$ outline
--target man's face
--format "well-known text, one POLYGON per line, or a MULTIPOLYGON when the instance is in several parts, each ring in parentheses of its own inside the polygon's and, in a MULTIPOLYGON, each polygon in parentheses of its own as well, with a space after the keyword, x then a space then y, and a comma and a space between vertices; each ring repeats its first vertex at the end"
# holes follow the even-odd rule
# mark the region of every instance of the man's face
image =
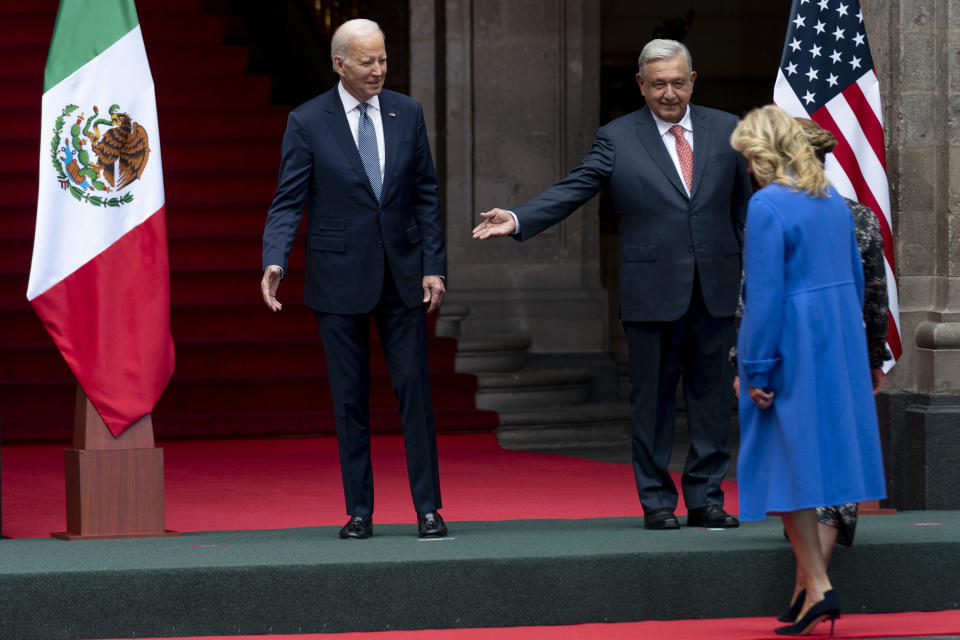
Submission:
POLYGON ((684 56, 681 54, 669 59, 657 60, 646 63, 643 75, 638 73, 636 77, 639 88, 647 104, 653 113, 666 122, 679 122, 683 117, 692 94, 696 72, 688 72, 684 56))
POLYGON ((387 69, 386 55, 383 37, 379 33, 367 36, 355 36, 350 40, 346 61, 338 56, 334 57, 335 66, 344 87, 352 96, 361 102, 365 102, 382 91, 387 69))

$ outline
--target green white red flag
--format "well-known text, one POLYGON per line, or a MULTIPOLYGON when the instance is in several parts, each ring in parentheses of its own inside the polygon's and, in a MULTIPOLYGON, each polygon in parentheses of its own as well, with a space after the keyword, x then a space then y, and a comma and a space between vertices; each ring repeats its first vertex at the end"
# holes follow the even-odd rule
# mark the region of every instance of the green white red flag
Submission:
POLYGON ((115 436, 152 410, 174 371, 174 348, 169 326, 170 300, 163 180, 154 88, 133 0, 61 0, 44 75, 37 223, 27 297, 88 397, 115 436))

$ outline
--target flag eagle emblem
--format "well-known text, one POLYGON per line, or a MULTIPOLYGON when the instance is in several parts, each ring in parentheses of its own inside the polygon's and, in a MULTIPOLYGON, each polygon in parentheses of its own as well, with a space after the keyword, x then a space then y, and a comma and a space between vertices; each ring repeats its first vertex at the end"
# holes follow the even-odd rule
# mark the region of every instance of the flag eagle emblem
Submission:
POLYGON ((79 201, 102 207, 118 207, 133 201, 134 195, 129 192, 117 194, 143 175, 150 153, 148 134, 140 124, 132 120, 129 114, 120 111, 120 106, 113 103, 108 112, 109 118, 102 117, 99 107, 94 105, 90 116, 85 118, 83 111, 79 114, 65 136, 64 132, 68 122, 79 107, 73 103, 63 108, 54 125, 54 135, 51 141, 51 159, 61 187, 79 201))

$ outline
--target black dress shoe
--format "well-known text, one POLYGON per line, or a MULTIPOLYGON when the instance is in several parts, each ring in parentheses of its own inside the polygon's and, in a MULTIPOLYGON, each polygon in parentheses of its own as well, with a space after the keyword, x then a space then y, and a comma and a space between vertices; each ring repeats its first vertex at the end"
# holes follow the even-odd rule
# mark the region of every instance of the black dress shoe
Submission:
POLYGON ((339 533, 339 537, 343 539, 364 539, 372 537, 372 518, 369 516, 351 516, 350 520, 342 527, 339 533))
POLYGON ((777 620, 781 622, 795 622, 804 603, 806 595, 806 590, 802 589, 798 594, 789 608, 778 616, 777 620))
POLYGON ((446 537, 448 532, 447 528, 440 514, 435 511, 418 513, 418 537, 423 538, 439 538, 446 537))
POLYGON ((656 530, 679 529, 679 522, 671 509, 665 508, 660 509, 653 509, 644 513, 644 527, 647 529, 656 530))
POLYGON ((828 619, 831 621, 830 636, 833 636, 835 620, 840 616, 841 608, 839 597, 835 590, 831 589, 824 594, 824 599, 811 606, 803 617, 797 620, 794 624, 776 628, 775 633, 782 635, 809 635, 821 621, 828 619))
POLYGON ((687 526, 692 527, 719 528, 732 528, 739 527, 740 524, 737 518, 727 513, 723 508, 718 505, 709 505, 704 507, 692 509, 688 510, 687 526))

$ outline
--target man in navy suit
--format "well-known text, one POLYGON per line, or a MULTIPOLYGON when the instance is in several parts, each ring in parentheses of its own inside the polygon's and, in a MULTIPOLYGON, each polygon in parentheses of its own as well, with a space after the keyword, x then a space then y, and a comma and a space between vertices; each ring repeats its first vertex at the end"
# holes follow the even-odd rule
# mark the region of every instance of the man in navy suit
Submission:
POLYGON ((383 33, 375 22, 359 19, 346 22, 332 36, 332 60, 340 79, 338 86, 296 108, 289 116, 283 143, 278 185, 264 228, 262 295, 271 311, 282 309, 275 296, 307 202, 305 303, 315 311, 325 354, 334 409, 348 522, 339 532, 342 539, 362 539, 372 536, 373 480, 370 458, 370 372, 369 335, 370 317, 376 322, 393 388, 399 400, 410 485, 421 537, 444 537, 448 531, 438 511, 441 506, 433 409, 428 376, 425 312, 437 310, 443 298, 446 257, 436 178, 420 104, 407 96, 383 89, 387 61, 383 33))
POLYGON ((668 472, 674 429, 676 389, 682 372, 690 445, 681 481, 690 526, 737 527, 738 520, 724 511, 721 484, 730 464, 728 442, 732 370, 726 358, 734 337, 734 315, 738 301, 743 230, 750 183, 744 160, 730 147, 729 138, 738 120, 732 114, 689 104, 696 76, 687 47, 673 40, 652 40, 641 52, 636 80, 647 106, 605 125, 598 131, 592 150, 570 174, 533 199, 510 210, 496 208, 481 214, 484 220, 472 233, 478 239, 511 234, 523 241, 564 219, 605 186, 610 190, 619 220, 620 256, 620 315, 628 342, 633 440, 633 466, 646 529, 678 529, 675 513, 679 494, 668 472))

